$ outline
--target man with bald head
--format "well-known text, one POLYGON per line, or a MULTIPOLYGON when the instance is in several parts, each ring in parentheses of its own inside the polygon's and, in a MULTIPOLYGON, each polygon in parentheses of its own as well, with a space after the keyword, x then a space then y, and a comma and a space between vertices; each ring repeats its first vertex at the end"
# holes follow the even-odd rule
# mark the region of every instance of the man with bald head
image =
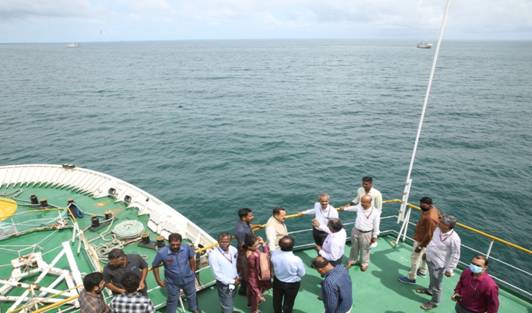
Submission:
POLYGON ((313 237, 316 245, 322 246, 326 238, 330 232, 328 224, 331 219, 337 219, 339 216, 337 211, 330 203, 330 196, 326 193, 322 193, 319 198, 319 202, 314 203, 314 208, 304 211, 299 214, 304 215, 314 215, 314 219, 312 220, 313 232, 313 237))
POLYGON ((351 237, 351 248, 350 257, 347 266, 348 268, 355 264, 359 263, 362 271, 366 271, 369 265, 370 247, 371 244, 375 243, 380 232, 380 218, 381 210, 376 209, 372 204, 372 197, 368 194, 361 196, 360 204, 343 208, 344 211, 351 211, 357 214, 354 227, 353 226, 351 237))

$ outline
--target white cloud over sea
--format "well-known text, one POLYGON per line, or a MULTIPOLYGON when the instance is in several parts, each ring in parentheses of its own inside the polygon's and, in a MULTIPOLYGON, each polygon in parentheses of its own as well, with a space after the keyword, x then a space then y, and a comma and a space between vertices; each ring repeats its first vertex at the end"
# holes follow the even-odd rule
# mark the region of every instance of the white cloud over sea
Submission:
MULTIPOLYGON (((0 42, 85 41, 152 40, 209 39, 276 38, 435 38, 440 24, 444 0, 269 0, 115 0, 111 1, 95 0, 1 0, 0 5, 0 42)), ((448 38, 459 39, 532 39, 532 0, 452 0, 449 18, 448 38)))

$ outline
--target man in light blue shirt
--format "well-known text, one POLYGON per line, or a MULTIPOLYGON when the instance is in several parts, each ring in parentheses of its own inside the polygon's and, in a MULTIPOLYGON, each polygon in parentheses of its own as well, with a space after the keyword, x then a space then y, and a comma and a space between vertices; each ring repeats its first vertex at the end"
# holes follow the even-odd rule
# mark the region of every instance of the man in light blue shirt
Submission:
POLYGON ((217 289, 222 313, 233 313, 234 306, 233 304, 236 291, 236 285, 238 285, 240 281, 237 271, 237 264, 238 252, 236 248, 230 245, 231 241, 231 235, 227 233, 221 233, 218 237, 218 247, 216 247, 209 253, 209 264, 215 276, 217 289))
POLYGON ((279 241, 280 250, 277 250, 272 253, 271 261, 273 265, 274 272, 273 293, 273 297, 274 313, 292 313, 294 302, 299 290, 301 278, 305 275, 305 270, 303 262, 299 257, 293 254, 294 240, 291 236, 284 236, 279 241))

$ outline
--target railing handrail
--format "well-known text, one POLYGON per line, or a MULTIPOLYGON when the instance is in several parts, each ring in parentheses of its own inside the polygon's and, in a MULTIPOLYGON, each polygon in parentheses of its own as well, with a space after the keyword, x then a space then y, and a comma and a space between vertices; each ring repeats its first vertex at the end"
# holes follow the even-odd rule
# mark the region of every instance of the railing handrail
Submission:
MULTIPOLYGON (((528 254, 532 254, 532 250, 526 248, 519 245, 503 239, 485 232, 476 228, 466 225, 462 223, 457 223, 457 227, 458 226, 465 229, 489 239, 503 244, 510 247, 526 253, 528 254)), ((384 200, 383 203, 401 203, 401 199, 392 199, 390 200, 384 200)), ((417 210, 421 212, 421 208, 419 206, 409 203, 406 205, 417 210)))

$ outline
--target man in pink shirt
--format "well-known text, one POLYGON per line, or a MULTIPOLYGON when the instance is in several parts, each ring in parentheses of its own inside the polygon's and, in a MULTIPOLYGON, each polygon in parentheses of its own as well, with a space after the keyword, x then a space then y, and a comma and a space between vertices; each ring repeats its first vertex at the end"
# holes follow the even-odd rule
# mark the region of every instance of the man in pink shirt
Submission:
POLYGON ((472 260, 468 268, 464 270, 451 298, 452 300, 457 302, 455 309, 457 313, 494 313, 498 312, 499 305, 498 294, 498 287, 494 281, 487 272, 488 261, 484 255, 477 255, 472 260))

